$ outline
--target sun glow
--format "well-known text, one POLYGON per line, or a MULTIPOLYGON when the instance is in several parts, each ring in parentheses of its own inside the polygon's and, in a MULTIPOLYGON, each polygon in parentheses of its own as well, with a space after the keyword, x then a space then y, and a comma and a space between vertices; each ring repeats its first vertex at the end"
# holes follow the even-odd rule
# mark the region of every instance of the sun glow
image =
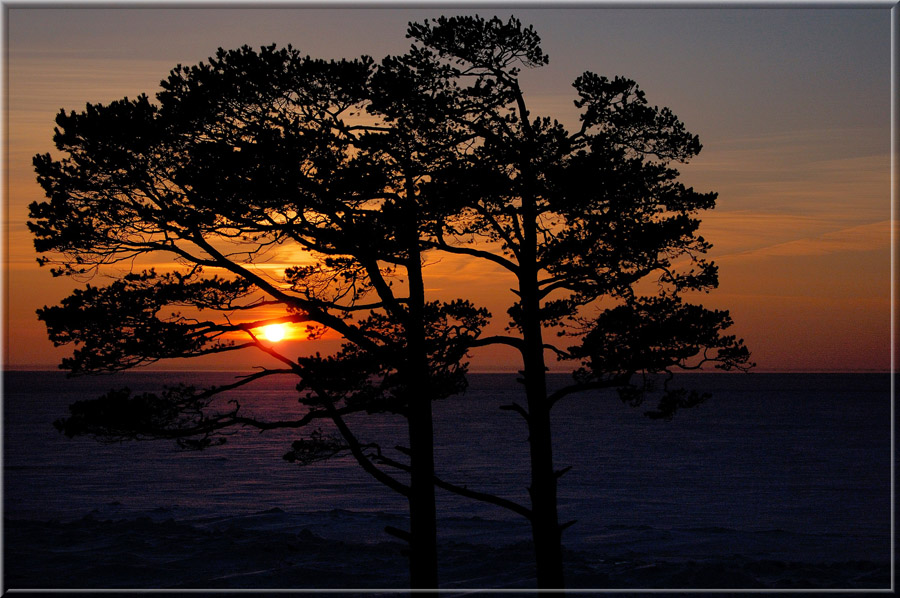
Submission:
POLYGON ((286 334, 286 327, 282 324, 272 324, 274 325, 269 325, 262 328, 262 332, 267 341, 278 342, 285 338, 286 334))

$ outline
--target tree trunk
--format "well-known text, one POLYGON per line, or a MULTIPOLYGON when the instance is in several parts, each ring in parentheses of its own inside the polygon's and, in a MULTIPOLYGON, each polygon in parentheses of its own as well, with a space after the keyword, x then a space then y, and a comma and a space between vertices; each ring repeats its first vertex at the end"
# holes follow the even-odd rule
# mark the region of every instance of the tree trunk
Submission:
POLYGON ((561 538, 557 508, 557 478, 554 471, 553 461, 550 411, 547 399, 546 382, 546 371, 543 354, 543 345, 539 320, 528 312, 536 311, 537 300, 530 309, 527 305, 529 293, 523 293, 524 378, 529 417, 528 421, 531 473, 531 485, 529 489, 532 505, 532 531, 535 553, 538 589, 564 589, 561 538))
MULTIPOLYGON (((436 508, 435 504, 432 409, 430 395, 425 387, 426 380, 422 372, 426 372, 427 364, 424 351, 424 334, 420 335, 410 330, 409 348, 413 368, 408 411, 408 422, 411 466, 409 503, 410 515, 410 586, 415 589, 438 588, 437 558, 436 508)), ((410 308, 411 315, 417 310, 410 308)))
POLYGON ((411 399, 409 411, 410 458, 411 464, 409 503, 410 517, 410 584, 413 589, 432 589, 438 587, 436 518, 435 495, 433 481, 434 474, 433 453, 433 435, 431 423, 431 406, 427 396, 421 396, 411 399))
POLYGON ((536 216, 534 198, 524 198, 522 228, 524 237, 520 259, 518 279, 522 312, 521 326, 524 344, 522 353, 528 416, 531 474, 531 485, 529 489, 532 505, 532 533, 534 543, 538 589, 564 589, 561 538, 557 509, 557 479, 553 465, 550 407, 547 398, 547 392, 538 281, 536 216))
POLYGON ((425 344, 425 296, 421 257, 418 242, 417 214, 413 214, 405 228, 405 244, 408 251, 407 273, 409 282, 409 319, 407 328, 408 404, 408 420, 410 459, 410 584, 413 589, 434 589, 438 588, 436 513, 434 483, 434 465, 432 404, 428 378, 429 366, 425 344))

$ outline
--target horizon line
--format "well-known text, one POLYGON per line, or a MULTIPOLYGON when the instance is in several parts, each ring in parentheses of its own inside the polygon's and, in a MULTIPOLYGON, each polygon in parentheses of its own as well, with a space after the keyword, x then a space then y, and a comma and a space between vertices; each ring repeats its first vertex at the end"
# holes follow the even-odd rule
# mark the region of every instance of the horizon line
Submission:
MULTIPOLYGON (((891 369, 869 368, 843 369, 824 369, 766 369, 752 370, 748 372, 736 371, 725 371, 716 369, 687 371, 676 371, 675 374, 696 374, 700 375, 713 374, 852 374, 856 373, 889 374, 896 373, 891 369)), ((117 373, 232 373, 241 371, 233 368, 161 369, 134 368, 117 372, 102 372, 85 374, 78 377, 110 375, 117 373)), ((5 364, 2 369, 2 373, 13 372, 51 372, 68 373, 59 368, 34 364, 14 365, 5 364)), ((521 371, 517 370, 497 369, 476 369, 466 373, 475 375, 490 374, 511 374, 520 375, 521 371)), ((548 370, 547 375, 560 375, 571 374, 571 371, 555 370, 548 370)))

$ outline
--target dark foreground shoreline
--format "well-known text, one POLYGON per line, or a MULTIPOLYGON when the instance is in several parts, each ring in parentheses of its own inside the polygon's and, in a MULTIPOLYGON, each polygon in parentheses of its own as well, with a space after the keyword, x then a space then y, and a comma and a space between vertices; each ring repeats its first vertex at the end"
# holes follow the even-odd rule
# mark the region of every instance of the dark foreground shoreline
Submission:
MULTIPOLYGON (((148 517, 107 521, 89 515, 80 520, 62 523, 6 519, 4 527, 5 557, 4 588, 69 590, 80 589, 290 589, 359 589, 364 596, 369 588, 403 588, 407 585, 406 560, 401 554, 402 546, 397 542, 356 543, 324 538, 304 528, 297 533, 254 529, 233 525, 214 526, 171 520, 155 521, 148 517)), ((571 589, 611 590, 674 589, 842 590, 887 589, 890 585, 890 563, 869 561, 799 562, 732 554, 701 559, 660 557, 645 553, 609 553, 601 547, 591 551, 566 551, 567 586, 571 589)), ((531 546, 526 541, 500 546, 451 541, 440 545, 442 590, 534 588, 531 546)))

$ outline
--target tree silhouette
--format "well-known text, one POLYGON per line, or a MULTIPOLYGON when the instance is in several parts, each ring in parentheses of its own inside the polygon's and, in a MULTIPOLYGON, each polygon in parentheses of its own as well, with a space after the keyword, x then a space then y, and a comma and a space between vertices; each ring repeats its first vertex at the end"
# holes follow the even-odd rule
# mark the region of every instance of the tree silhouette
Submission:
POLYGON ((574 82, 582 125, 573 134, 555 120, 530 114, 518 72, 548 63, 536 32, 518 21, 459 16, 409 25, 412 48, 403 56, 331 62, 309 59, 290 49, 222 51, 207 64, 172 70, 155 107, 145 96, 57 116, 56 146, 68 157, 37 156, 34 166, 50 201, 30 206, 36 247, 58 275, 82 276, 128 263, 144 254, 171 253, 184 268, 171 272, 127 272, 105 287, 88 287, 40 313, 55 343, 81 343, 63 366, 75 373, 115 371, 163 359, 255 348, 282 362, 217 390, 176 387, 159 396, 122 391, 72 406, 72 415, 57 425, 68 434, 90 434, 103 439, 170 438, 199 449, 221 441, 220 431, 238 425, 262 429, 311 427, 285 458, 306 463, 349 452, 373 477, 409 498, 411 577, 413 587, 437 587, 434 486, 510 509, 530 520, 540 589, 563 588, 561 526, 557 513, 557 478, 551 447, 551 407, 576 391, 615 387, 630 405, 654 398, 650 417, 667 418, 705 397, 674 385, 672 371, 712 365, 725 370, 749 368, 749 354, 741 341, 724 333, 731 324, 729 315, 688 301, 717 285, 716 267, 704 257, 710 246, 698 233, 698 212, 714 207, 715 195, 683 187, 672 165, 697 155, 701 144, 668 109, 651 107, 633 81, 585 73, 574 82), (505 406, 523 417, 528 427, 531 474, 529 507, 451 483, 435 475, 430 402, 463 389, 467 349, 493 344, 509 345, 521 353, 525 403, 505 406), (507 334, 481 337, 488 313, 468 302, 436 303, 425 300, 423 256, 432 251, 490 261, 516 280, 507 334), (295 374, 308 414, 295 421, 258 421, 240 414, 238 406, 215 412, 213 397, 266 375, 295 374), (254 335, 256 328, 277 320, 336 330, 347 340, 337 355, 290 359, 254 335), (408 420, 410 445, 396 455, 353 435, 344 416, 372 411, 398 412, 408 420), (309 257, 275 281, 253 266, 268 253, 290 246, 309 257), (547 352, 574 365, 571 385, 548 391, 545 362, 547 352), (317 420, 333 421, 339 438, 314 430, 317 420))
MULTIPOLYGON (((752 368, 744 342, 722 332, 733 324, 727 312, 712 310, 685 301, 717 286, 717 267, 703 257, 711 246, 697 232, 699 211, 713 208, 716 194, 697 192, 679 183, 672 163, 685 162, 701 151, 700 143, 668 108, 651 107, 635 82, 618 76, 612 80, 587 72, 575 80, 576 105, 581 111, 579 131, 571 132, 556 120, 531 114, 519 81, 520 67, 536 68, 548 63, 536 32, 513 18, 506 21, 473 17, 442 18, 410 26, 409 35, 420 45, 412 50, 449 78, 442 88, 457 90, 460 104, 477 105, 455 121, 473 139, 424 184, 421 194, 457 213, 432 231, 432 248, 491 261, 511 273, 517 282, 507 335, 481 338, 475 345, 506 344, 521 352, 526 405, 507 405, 527 422, 531 460, 530 507, 526 512, 532 526, 539 588, 563 588, 561 533, 571 522, 560 525, 557 513, 557 480, 566 470, 554 470, 551 442, 551 407, 565 397, 579 391, 615 387, 624 401, 637 406, 649 395, 659 403, 645 414, 654 418, 670 418, 678 409, 694 406, 707 397, 672 384, 674 370, 699 368, 707 364, 724 370, 752 368), (571 384, 550 393, 547 389, 545 351, 551 351, 559 360, 578 362, 571 384), (544 331, 555 331, 556 344, 546 343, 544 331)), ((419 88, 425 98, 431 91, 419 88)))
POLYGON ((418 196, 417 182, 454 141, 446 136, 443 151, 425 147, 417 110, 402 104, 403 67, 390 61, 378 68, 370 59, 326 62, 274 47, 221 51, 206 64, 175 68, 162 84, 158 107, 145 96, 58 115, 55 145, 66 157, 35 156, 35 168, 49 201, 30 205, 31 227, 42 264, 50 264, 55 276, 90 277, 101 273, 114 279, 108 286, 85 286, 57 305, 37 311, 55 345, 74 343, 78 348, 60 365, 74 375, 118 371, 166 359, 256 348, 280 362, 219 388, 175 387, 161 394, 133 394, 125 389, 72 405, 70 416, 56 423, 69 436, 85 434, 104 440, 170 437, 186 448, 203 448, 223 442, 222 430, 238 426, 261 429, 305 428, 327 418, 338 430, 339 438, 315 430, 294 444, 286 459, 304 464, 348 452, 376 479, 409 499, 411 531, 392 530, 410 543, 411 585, 422 588, 437 587, 434 484, 471 496, 477 493, 434 478, 431 403, 465 388, 465 354, 489 315, 465 300, 442 303, 425 300, 420 232, 434 218, 418 196), (264 421, 242 415, 236 402, 223 409, 216 396, 262 377, 294 374, 307 414, 296 420, 264 421), (328 327, 347 340, 339 354, 291 359, 253 332, 264 325, 306 322, 313 337, 328 327), (392 412, 407 418, 410 444, 395 454, 356 437, 344 419, 349 413, 392 412), (285 269, 281 280, 271 279, 256 266, 273 251, 288 248, 302 255, 302 264, 285 269), (147 255, 172 254, 181 268, 169 272, 133 271, 133 261, 147 255), (399 470, 408 475, 408 483, 393 475, 399 470))

